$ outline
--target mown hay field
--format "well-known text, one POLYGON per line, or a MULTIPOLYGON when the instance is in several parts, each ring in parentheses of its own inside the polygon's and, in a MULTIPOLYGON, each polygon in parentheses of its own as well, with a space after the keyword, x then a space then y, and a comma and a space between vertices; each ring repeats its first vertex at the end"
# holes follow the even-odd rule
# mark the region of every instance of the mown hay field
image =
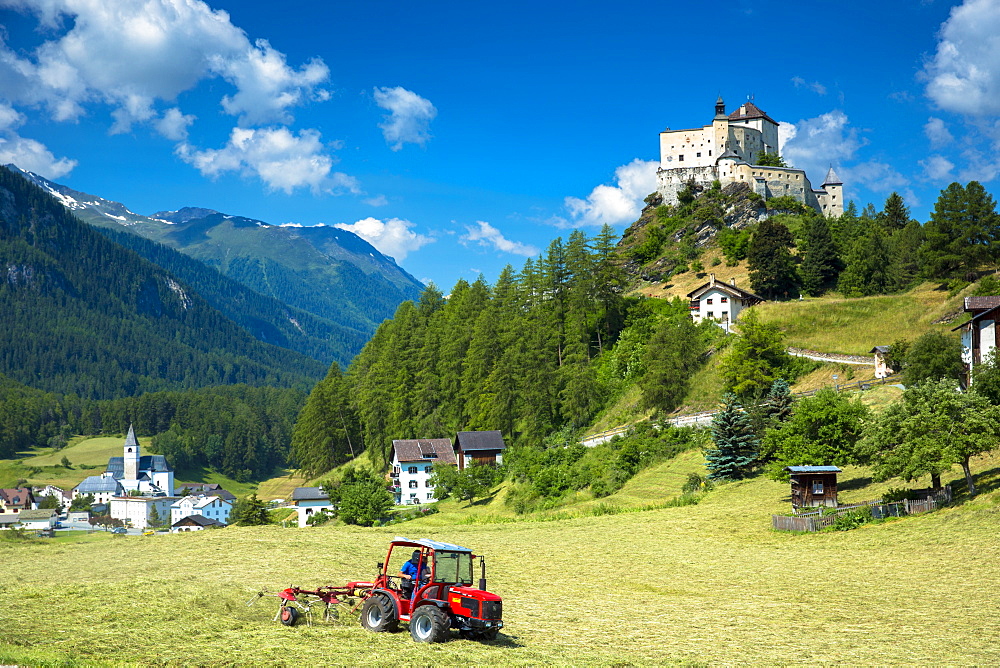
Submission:
MULTIPOLYGON (((543 521, 447 524, 445 513, 388 528, 318 527, 314 528, 246 527, 179 535, 135 536, 92 535, 79 542, 0 542, 5 577, 0 582, 0 663, 36 665, 148 664, 167 665, 472 665, 831 664, 1000 664, 1000 609, 994 589, 1000 578, 1000 493, 994 483, 974 501, 928 514, 842 532, 797 535, 772 532, 769 515, 787 510, 788 484, 760 479, 721 485, 696 506, 543 521), (397 534, 456 542, 487 554, 489 588, 504 596, 505 630, 495 643, 482 644, 458 639, 432 646, 414 643, 407 633, 371 634, 354 619, 289 628, 272 621, 277 599, 264 598, 250 608, 245 603, 258 589, 333 584, 372 577, 390 539, 397 534)), ((636 480, 630 493, 653 501, 664 498, 652 472, 636 480)), ((673 473, 698 464, 689 458, 663 467, 673 473)), ((865 495, 862 478, 844 482, 853 495, 865 495)))

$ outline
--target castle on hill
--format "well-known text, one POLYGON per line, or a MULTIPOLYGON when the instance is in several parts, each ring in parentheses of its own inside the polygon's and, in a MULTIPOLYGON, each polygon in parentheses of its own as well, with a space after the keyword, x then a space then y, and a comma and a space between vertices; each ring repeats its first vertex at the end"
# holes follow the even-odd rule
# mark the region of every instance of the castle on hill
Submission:
POLYGON ((788 195, 828 216, 840 216, 843 212, 842 184, 831 166, 820 188, 814 189, 803 170, 787 167, 771 167, 756 164, 764 153, 780 155, 778 124, 749 100, 732 113, 726 114, 724 102, 720 95, 716 102, 714 117, 711 124, 700 128, 672 131, 668 128, 660 133, 660 166, 657 171, 659 192, 667 204, 678 204, 678 194, 692 182, 706 189, 716 180, 723 186, 733 183, 746 183, 751 190, 766 199, 788 195))

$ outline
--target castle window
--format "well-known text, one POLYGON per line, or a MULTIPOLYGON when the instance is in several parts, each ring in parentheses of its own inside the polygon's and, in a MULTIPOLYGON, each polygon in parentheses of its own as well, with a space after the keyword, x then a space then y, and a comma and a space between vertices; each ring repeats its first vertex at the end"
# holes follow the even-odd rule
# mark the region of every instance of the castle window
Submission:
POLYGON ((678 161, 684 161, 684 155, 682 154, 678 156, 678 161))
POLYGON ((708 152, 708 156, 710 157, 712 156, 712 152, 710 149, 708 152))
POLYGON ((701 156, 701 152, 697 152, 696 155, 696 157, 700 158, 701 156))

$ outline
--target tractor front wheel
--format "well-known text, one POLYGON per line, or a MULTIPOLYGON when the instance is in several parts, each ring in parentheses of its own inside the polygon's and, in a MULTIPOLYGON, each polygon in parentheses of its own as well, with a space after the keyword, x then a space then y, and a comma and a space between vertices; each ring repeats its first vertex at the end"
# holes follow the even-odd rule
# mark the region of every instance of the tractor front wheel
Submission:
POLYGON ((296 623, 299 616, 299 612, 296 608, 289 606, 282 606, 280 613, 280 620, 283 625, 288 626, 294 626, 296 623))
POLYGON ((383 595, 375 595, 366 600, 362 606, 361 617, 361 625, 369 631, 378 632, 394 631, 399 627, 392 603, 383 595))
POLYGON ((423 605, 413 614, 410 621, 410 633, 415 641, 428 643, 443 642, 448 639, 450 624, 450 619, 444 611, 432 605, 423 605))

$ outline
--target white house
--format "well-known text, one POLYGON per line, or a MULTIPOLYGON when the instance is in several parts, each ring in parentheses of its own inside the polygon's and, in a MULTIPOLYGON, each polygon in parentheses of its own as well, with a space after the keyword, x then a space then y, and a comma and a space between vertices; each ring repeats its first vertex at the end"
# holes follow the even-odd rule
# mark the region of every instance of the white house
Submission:
POLYGON ((82 496, 92 495, 94 500, 93 504, 105 504, 109 503, 112 497, 125 495, 125 491, 119 482, 114 478, 112 474, 107 472, 98 476, 88 476, 72 490, 72 498, 75 499, 82 496))
POLYGON ((68 508, 73 498, 72 491, 68 492, 57 486, 49 484, 42 488, 34 488, 34 497, 40 502, 43 496, 52 496, 56 498, 61 508, 68 508))
POLYGON ((109 514, 112 518, 121 520, 128 526, 139 529, 145 529, 150 527, 150 518, 155 507, 157 515, 163 523, 169 522, 171 506, 177 497, 167 497, 163 496, 151 497, 124 496, 111 498, 109 514))
POLYGON ((963 374, 963 385, 968 387, 972 380, 972 370, 977 366, 989 360, 1000 345, 1000 330, 997 326, 997 322, 1000 318, 1000 296, 977 296, 975 297, 966 297, 964 301, 964 311, 972 316, 970 320, 956 327, 952 331, 960 330, 962 345, 962 360, 965 367, 963 374))
POLYGON ((885 378, 894 373, 894 369, 888 366, 886 358, 890 351, 890 346, 874 346, 869 352, 874 355, 875 378, 880 379, 885 378))
POLYGON ((744 309, 764 301, 764 299, 750 292, 736 287, 734 278, 731 284, 716 281, 715 274, 711 274, 709 282, 701 286, 688 294, 691 314, 694 322, 698 323, 705 319, 713 319, 723 324, 728 332, 728 324, 737 320, 740 312, 744 309))
POLYGON ((222 524, 228 524, 228 518, 233 506, 232 502, 217 496, 196 495, 183 497, 175 501, 170 508, 170 522, 172 526, 185 517, 193 515, 200 515, 206 518, 215 520, 222 524))
POLYGON ((457 466, 457 460, 450 439, 445 438, 437 439, 410 439, 393 441, 392 484, 396 505, 417 504, 435 501, 434 489, 429 480, 435 463, 440 463, 457 466))
POLYGON ((298 526, 301 528, 306 527, 308 519, 314 514, 323 511, 332 511, 333 507, 328 496, 321 487, 300 487, 293 490, 292 497, 292 504, 296 507, 298 515, 298 526))
POLYGON ((53 509, 39 509, 35 510, 24 510, 20 512, 18 520, 22 528, 32 530, 47 530, 51 529, 55 526, 57 519, 57 512, 53 509))

